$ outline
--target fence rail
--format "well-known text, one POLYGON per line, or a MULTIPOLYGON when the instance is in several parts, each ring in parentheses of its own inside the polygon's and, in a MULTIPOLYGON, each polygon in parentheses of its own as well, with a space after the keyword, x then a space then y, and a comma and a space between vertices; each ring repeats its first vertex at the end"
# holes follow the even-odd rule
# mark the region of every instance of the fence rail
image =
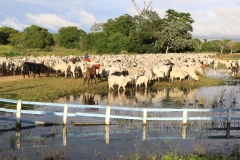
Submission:
MULTIPOLYGON (((188 120, 226 120, 229 124, 233 120, 240 120, 239 116, 235 117, 231 117, 233 112, 239 112, 240 109, 230 109, 232 108, 226 109, 191 109, 185 108, 181 109, 161 108, 141 108, 119 107, 113 106, 89 105, 69 104, 53 103, 37 102, 17 100, 13 100, 1 98, 0 99, 1 102, 12 103, 17 104, 17 110, 12 109, 0 108, 0 112, 16 113, 16 123, 21 125, 21 114, 45 115, 62 116, 63 118, 63 124, 67 124, 67 117, 85 116, 90 117, 100 117, 105 118, 105 125, 109 125, 111 118, 121 119, 138 120, 142 121, 144 125, 147 124, 147 121, 164 121, 171 120, 182 121, 182 124, 186 125, 188 120), (22 110, 22 104, 34 105, 43 106, 49 106, 62 107, 64 108, 63 112, 41 111, 26 110, 22 110), (90 108, 105 109, 107 114, 85 113, 80 112, 72 113, 68 113, 68 108, 90 108), (190 112, 218 112, 227 113, 223 116, 217 117, 216 116, 212 117, 189 117, 188 114, 190 112), (147 117, 150 112, 156 113, 157 112, 182 112, 182 117, 147 117), (117 110, 137 112, 142 112, 142 116, 137 116, 115 115, 111 115, 111 110, 117 110)), ((6 120, 9 118, 0 118, 0 120, 6 120)))

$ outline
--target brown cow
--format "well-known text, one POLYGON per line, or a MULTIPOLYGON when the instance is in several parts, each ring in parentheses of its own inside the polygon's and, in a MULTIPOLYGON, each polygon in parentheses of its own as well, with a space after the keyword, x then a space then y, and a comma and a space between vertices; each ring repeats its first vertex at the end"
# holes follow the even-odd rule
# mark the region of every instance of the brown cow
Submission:
POLYGON ((96 71, 95 67, 91 66, 93 67, 87 67, 87 69, 85 73, 83 85, 87 80, 89 85, 89 81, 90 79, 92 83, 92 79, 94 79, 96 84, 96 71))

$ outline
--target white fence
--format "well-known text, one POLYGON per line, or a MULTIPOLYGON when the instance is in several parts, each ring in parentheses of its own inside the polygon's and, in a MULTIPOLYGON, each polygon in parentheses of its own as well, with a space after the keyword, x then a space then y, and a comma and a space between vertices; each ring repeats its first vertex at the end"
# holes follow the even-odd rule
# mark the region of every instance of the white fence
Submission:
MULTIPOLYGON (((188 120, 223 120, 228 122, 226 123, 231 123, 231 121, 236 120, 240 120, 239 114, 232 114, 240 111, 240 109, 191 109, 185 108, 181 109, 163 108, 140 108, 120 107, 112 106, 90 105, 67 104, 55 103, 33 102, 30 101, 14 100, 0 98, 0 101, 8 103, 14 103, 17 105, 16 110, 12 109, 0 108, 0 111, 5 112, 12 113, 16 113, 16 123, 20 125, 22 121, 27 122, 27 120, 22 120, 20 116, 23 114, 44 115, 63 116, 62 124, 67 124, 67 117, 85 116, 90 117, 100 117, 105 118, 105 125, 109 125, 112 118, 119 119, 137 120, 142 122, 144 125, 147 124, 147 121, 166 121, 170 120, 177 121, 182 121, 182 124, 186 125, 188 120), (52 106, 63 107, 65 111, 61 112, 40 111, 32 110, 22 110, 22 104, 34 105, 43 106, 47 106, 51 107, 52 106), (105 114, 85 113, 84 112, 68 113, 68 108, 92 108, 103 109, 106 111, 105 114), (165 113, 168 112, 182 112, 182 117, 152 117, 147 115, 150 113, 157 113, 159 112, 165 113), (226 113, 221 116, 216 116, 210 117, 211 116, 191 117, 187 114, 191 112, 211 113, 215 112, 226 113), (118 110, 132 112, 140 112, 142 116, 134 116, 118 115, 114 115, 110 112, 114 110, 118 110)), ((45 122, 34 121, 35 124, 44 124, 45 122)), ((7 120, 7 118, 0 118, 0 120, 7 120)))

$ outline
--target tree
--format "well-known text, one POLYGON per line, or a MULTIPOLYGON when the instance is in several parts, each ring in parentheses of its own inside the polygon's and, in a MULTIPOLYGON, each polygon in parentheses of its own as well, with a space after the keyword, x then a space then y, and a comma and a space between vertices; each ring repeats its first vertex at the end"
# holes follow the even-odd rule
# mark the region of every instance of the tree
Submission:
POLYGON ((77 27, 71 26, 67 27, 63 27, 58 30, 58 41, 60 46, 66 48, 75 48, 79 47, 80 39, 81 41, 82 36, 86 34, 82 29, 77 29, 77 27))
MULTIPOLYGON (((147 4, 145 0, 143 0, 144 4, 144 5, 143 9, 140 9, 140 7, 138 7, 135 0, 132 0, 134 7, 139 14, 133 17, 136 23, 137 27, 136 30, 137 30, 136 34, 137 33, 136 37, 140 36, 141 37, 145 39, 142 39, 142 44, 137 48, 136 49, 138 53, 141 53, 145 51, 147 52, 156 53, 160 51, 162 49, 158 47, 156 47, 155 43, 158 38, 157 36, 156 38, 156 33, 160 30, 163 22, 161 18, 159 16, 157 12, 150 9, 151 3, 152 5, 153 0, 152 0, 147 4)), ((131 35, 131 41, 135 40, 134 35, 131 35)), ((132 46, 131 48, 133 49, 134 47, 132 46)))
POLYGON ((124 15, 114 19, 108 19, 106 23, 103 24, 103 32, 107 33, 106 34, 111 36, 112 35, 117 34, 115 33, 120 33, 126 36, 129 36, 129 34, 131 30, 135 30, 136 29, 136 25, 133 19, 133 17, 127 14, 124 15))
POLYGON ((141 30, 136 30, 138 31, 132 31, 129 36, 129 40, 128 51, 130 52, 141 53, 145 53, 149 51, 153 48, 155 47, 150 46, 148 42, 149 38, 149 37, 148 33, 140 31, 141 30))
POLYGON ((240 51, 240 42, 236 42, 236 41, 229 40, 226 44, 226 46, 230 49, 230 53, 231 55, 234 51, 236 53, 239 49, 240 51))
POLYGON ((95 33, 94 36, 94 48, 92 49, 97 50, 95 51, 99 54, 102 53, 106 53, 110 52, 108 49, 107 45, 108 41, 108 36, 107 34, 103 32, 98 32, 100 33, 95 33))
POLYGON ((40 27, 38 26, 33 25, 29 27, 26 27, 23 32, 19 33, 11 34, 9 39, 10 43, 10 44, 19 49, 28 49, 26 48, 33 49, 44 49, 54 45, 55 43, 52 34, 47 31, 49 30, 40 27))
POLYGON ((215 40, 209 41, 206 39, 205 38, 202 44, 202 48, 201 46, 202 50, 202 52, 218 52, 218 49, 215 43, 216 43, 215 40))
POLYGON ((156 41, 156 45, 161 47, 164 48, 165 48, 165 53, 169 53, 169 49, 173 49, 176 53, 177 50, 183 50, 186 48, 191 48, 193 45, 193 40, 191 39, 191 35, 192 34, 188 33, 188 28, 183 22, 177 21, 175 22, 165 22, 164 26, 163 24, 163 28, 161 31, 157 32, 158 40, 156 41))
POLYGON ((128 51, 129 38, 127 36, 120 33, 115 33, 117 34, 111 35, 111 36, 108 40, 108 44, 107 44, 109 51, 112 51, 113 53, 117 53, 116 54, 121 52, 121 50, 128 51))
POLYGON ((9 40, 10 44, 15 48, 19 50, 19 51, 24 50, 27 48, 25 42, 27 38, 27 33, 22 32, 18 32, 20 33, 11 34, 8 40, 9 40))
POLYGON ((8 27, 0 27, 0 44, 5 45, 9 44, 10 43, 8 39, 9 38, 11 34, 18 33, 19 31, 13 29, 8 27))
POLYGON ((196 38, 193 39, 194 51, 197 52, 201 52, 202 51, 202 47, 203 41, 200 40, 196 38))
POLYGON ((34 25, 29 26, 31 27, 26 27, 23 32, 26 33, 27 36, 25 40, 24 41, 24 46, 27 48, 39 49, 43 49, 54 45, 55 43, 52 34, 48 32, 48 30, 41 27, 34 25))
POLYGON ((220 53, 223 54, 223 51, 227 46, 228 41, 231 41, 226 39, 222 39, 215 42, 218 42, 216 44, 220 49, 220 53))
POLYGON ((90 29, 90 32, 102 32, 103 30, 103 24, 105 23, 94 23, 90 29))
POLYGON ((190 32, 192 32, 192 28, 191 24, 194 22, 189 13, 179 13, 171 9, 167 11, 163 22, 162 28, 156 32, 157 37, 156 46, 165 48, 165 53, 168 53, 169 49, 173 49, 173 51, 186 51, 184 50, 193 48, 193 43, 192 36, 190 32))

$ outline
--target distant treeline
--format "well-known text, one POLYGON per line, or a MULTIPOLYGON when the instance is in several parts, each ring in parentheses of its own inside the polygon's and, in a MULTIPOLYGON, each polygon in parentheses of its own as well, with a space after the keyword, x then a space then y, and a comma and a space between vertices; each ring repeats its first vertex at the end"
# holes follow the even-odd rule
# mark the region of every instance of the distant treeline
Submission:
POLYGON ((50 33, 47 29, 34 25, 27 27, 21 32, 9 27, 0 27, 0 45, 10 45, 19 51, 23 51, 27 49, 32 49, 45 50, 57 45, 64 48, 71 49, 77 49, 86 52, 101 54, 111 53, 115 54, 142 53, 175 53, 188 52, 197 53, 204 52, 227 53, 236 53, 240 51, 240 42, 234 41, 229 39, 213 40, 206 40, 208 39, 201 40, 193 38, 191 32, 193 31, 192 24, 194 21, 191 17, 190 13, 180 13, 174 10, 168 9, 163 20, 159 17, 158 13, 152 10, 143 10, 140 15, 132 16, 126 14, 114 19, 109 19, 104 23, 95 23, 91 28, 89 33, 86 32, 74 26, 63 27, 58 30, 58 33, 54 34, 50 33))

